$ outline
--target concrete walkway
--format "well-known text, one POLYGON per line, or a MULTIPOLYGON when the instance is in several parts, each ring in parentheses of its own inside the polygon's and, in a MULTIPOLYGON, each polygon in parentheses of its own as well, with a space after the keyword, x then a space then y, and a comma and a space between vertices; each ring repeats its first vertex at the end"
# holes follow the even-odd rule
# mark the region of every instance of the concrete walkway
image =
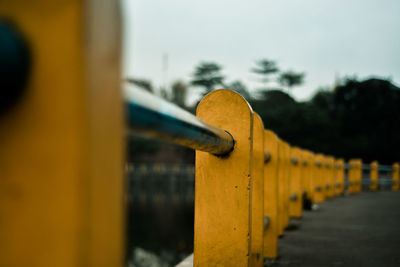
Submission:
POLYGON ((347 266, 356 267, 360 266, 383 267, 400 266, 400 192, 380 191, 382 192, 364 192, 360 194, 335 198, 322 203, 317 211, 305 211, 302 219, 294 221, 285 233, 284 237, 279 240, 279 250, 280 258, 274 263, 266 266, 347 266))

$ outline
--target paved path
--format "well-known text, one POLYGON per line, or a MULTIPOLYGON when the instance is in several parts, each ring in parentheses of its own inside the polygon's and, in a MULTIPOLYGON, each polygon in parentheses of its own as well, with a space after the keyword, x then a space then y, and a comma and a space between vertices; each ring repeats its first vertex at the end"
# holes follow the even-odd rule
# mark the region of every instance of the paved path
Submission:
POLYGON ((364 192, 358 195, 339 197, 322 203, 318 211, 305 211, 302 220, 294 221, 290 230, 286 231, 284 237, 279 240, 279 250, 280 258, 271 266, 341 266, 362 267, 367 266, 380 267, 400 266, 400 192, 387 192, 364 192))

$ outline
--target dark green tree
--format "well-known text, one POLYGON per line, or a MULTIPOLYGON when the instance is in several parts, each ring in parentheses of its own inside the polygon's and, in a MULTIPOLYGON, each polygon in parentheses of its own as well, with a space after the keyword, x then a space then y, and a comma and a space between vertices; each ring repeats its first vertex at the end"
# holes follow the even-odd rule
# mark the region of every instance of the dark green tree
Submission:
POLYGON ((127 82, 137 86, 145 90, 150 92, 154 92, 153 87, 151 81, 147 80, 148 79, 132 78, 127 78, 126 80, 127 82))
POLYGON ((242 96, 248 100, 251 98, 250 93, 248 91, 246 86, 240 81, 233 81, 233 82, 227 85, 226 88, 237 92, 242 95, 242 96))
POLYGON ((291 88, 292 90, 292 87, 301 85, 304 81, 305 73, 296 72, 289 70, 290 71, 283 72, 279 75, 278 80, 278 81, 280 85, 286 87, 289 92, 291 88))
POLYGON ((279 70, 278 66, 277 66, 276 62, 268 59, 262 59, 255 62, 256 66, 256 67, 251 69, 252 72, 261 76, 262 77, 261 82, 263 82, 267 87, 267 84, 270 80, 270 75, 277 73, 279 70))
POLYGON ((185 105, 187 93, 187 88, 188 88, 187 84, 182 81, 178 80, 173 83, 171 89, 172 87, 172 90, 171 101, 178 105, 179 106, 184 108, 187 105, 185 105))
POLYGON ((361 158, 367 163, 376 160, 383 164, 390 164, 400 160, 400 115, 400 89, 388 81, 379 79, 371 79, 359 81, 354 78, 347 78, 342 81, 332 90, 323 89, 317 92, 308 102, 297 102, 288 94, 279 90, 272 90, 264 91, 262 97, 258 99, 252 99, 250 103, 255 111, 262 117, 266 128, 273 130, 283 139, 294 145, 314 151, 332 155, 336 157, 343 157, 346 161, 350 158, 361 158))
POLYGON ((221 73, 222 67, 214 62, 202 62, 198 65, 197 65, 193 74, 193 78, 191 81, 191 85, 198 87, 202 87, 204 89, 203 94, 204 95, 210 92, 216 88, 216 86, 222 86, 224 81, 224 77, 221 73))
POLYGON ((165 87, 160 87, 159 89, 160 95, 163 99, 168 100, 170 100, 170 95, 165 87))

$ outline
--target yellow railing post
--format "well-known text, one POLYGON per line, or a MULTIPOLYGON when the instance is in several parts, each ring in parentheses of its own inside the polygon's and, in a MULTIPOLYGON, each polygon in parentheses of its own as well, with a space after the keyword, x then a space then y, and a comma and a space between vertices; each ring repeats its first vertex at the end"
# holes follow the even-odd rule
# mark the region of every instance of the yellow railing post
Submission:
POLYGON ((289 222, 289 175, 290 175, 289 171, 289 167, 290 147, 288 143, 280 139, 279 146, 279 154, 278 181, 279 195, 278 200, 279 198, 278 207, 278 213, 280 226, 279 233, 280 236, 283 235, 284 229, 288 226, 289 222))
POLYGON ((378 189, 378 181, 379 169, 379 165, 377 161, 374 161, 370 163, 370 181, 369 190, 373 191, 377 191, 378 189))
POLYGON ((315 202, 314 197, 315 187, 313 171, 315 166, 314 163, 314 157, 313 153, 307 150, 303 150, 303 174, 304 186, 306 194, 307 199, 310 203, 311 204, 315 202))
POLYGON ((300 161, 301 167, 301 179, 302 183, 301 185, 302 203, 302 207, 304 210, 305 206, 305 203, 309 202, 310 198, 310 195, 308 190, 310 182, 310 179, 308 165, 308 151, 304 149, 300 149, 301 163, 300 161))
POLYGON ((329 185, 328 180, 329 180, 327 168, 327 156, 323 154, 322 156, 321 165, 321 173, 322 185, 323 189, 322 189, 324 197, 324 199, 325 201, 328 197, 329 199, 329 185))
POLYGON ((235 141, 234 149, 228 156, 218 157, 206 152, 196 151, 195 182, 195 203, 194 266, 249 266, 251 228, 250 199, 250 194, 252 174, 252 165, 253 117, 251 108, 245 99, 235 92, 228 90, 216 90, 205 96, 199 104, 197 110, 197 116, 203 120, 228 131, 233 137, 235 141))
POLYGON ((328 156, 324 156, 324 161, 322 165, 323 173, 324 171, 325 187, 325 198, 330 198, 334 197, 334 179, 332 171, 333 170, 332 166, 334 161, 333 157, 328 156))
POLYGON ((302 215, 302 182, 301 178, 302 166, 302 159, 300 149, 297 147, 292 147, 290 151, 290 173, 289 196, 289 216, 295 218, 300 218, 302 215))
POLYGON ((322 155, 321 166, 321 171, 322 187, 322 191, 325 199, 329 198, 329 185, 328 180, 327 163, 327 157, 326 155, 322 155))
POLYGON ((301 160, 300 165, 301 163, 301 182, 302 180, 301 188, 303 200, 303 204, 305 200, 303 199, 307 197, 307 189, 309 182, 309 177, 307 177, 307 151, 303 149, 300 149, 301 160))
POLYGON ((278 233, 279 229, 278 212, 278 165, 279 161, 278 156, 278 137, 271 130, 264 130, 264 148, 265 152, 264 175, 264 214, 266 221, 266 228, 264 232, 264 258, 277 258, 278 254, 278 233))
POLYGON ((361 159, 357 159, 356 166, 357 166, 356 171, 356 175, 357 183, 356 192, 359 193, 362 191, 362 161, 361 159))
POLYGON ((323 155, 321 154, 316 154, 314 158, 314 179, 315 183, 314 192, 314 196, 315 203, 320 203, 324 202, 325 199, 324 190, 325 185, 323 177, 324 172, 322 167, 323 161, 323 155))
POLYGON ((263 266, 263 249, 264 243, 263 239, 264 235, 264 128, 262 120, 258 114, 254 112, 253 115, 253 146, 252 153, 253 151, 252 166, 251 189, 251 235, 250 262, 250 266, 263 266))
POLYGON ((361 192, 362 182, 362 161, 359 159, 352 159, 348 161, 349 167, 348 175, 349 185, 349 193, 355 194, 361 192))
POLYGON ((344 191, 344 160, 342 159, 336 159, 335 162, 334 166, 335 174, 335 195, 342 195, 344 191))
POLYGON ((124 258, 123 163, 123 112, 120 88, 121 81, 120 62, 120 10, 118 1, 90 1, 72 0, 66 1, 32 0, 28 1, 3 1, 0 5, 0 16, 15 24, 27 40, 32 56, 32 66, 28 84, 20 102, 0 118, 0 168, 1 172, 0 199, 0 266, 122 266, 124 258))
POLYGON ((285 151, 282 139, 278 139, 278 220, 279 224, 278 229, 278 235, 282 237, 285 227, 285 218, 284 220, 285 212, 285 201, 284 203, 285 194, 284 189, 285 191, 285 158, 284 160, 285 152, 285 151))
POLYGON ((285 153, 284 160, 285 167, 284 169, 285 189, 284 191, 285 195, 284 200, 285 206, 284 227, 288 227, 290 222, 289 209, 290 193, 289 189, 290 181, 290 154, 291 148, 290 144, 285 141, 284 140, 283 145, 285 153))
POLYGON ((399 165, 398 163, 394 163, 392 166, 393 170, 392 171, 392 181, 393 179, 392 191, 398 191, 400 189, 399 180, 399 165))
POLYGON ((354 167, 352 163, 352 160, 349 160, 348 163, 348 168, 347 172, 348 176, 348 193, 350 194, 354 194, 355 181, 354 180, 354 167))
POLYGON ((325 163, 327 180, 328 187, 327 190, 327 195, 329 198, 333 198, 335 195, 335 186, 334 167, 335 158, 331 156, 327 156, 325 159, 325 163))

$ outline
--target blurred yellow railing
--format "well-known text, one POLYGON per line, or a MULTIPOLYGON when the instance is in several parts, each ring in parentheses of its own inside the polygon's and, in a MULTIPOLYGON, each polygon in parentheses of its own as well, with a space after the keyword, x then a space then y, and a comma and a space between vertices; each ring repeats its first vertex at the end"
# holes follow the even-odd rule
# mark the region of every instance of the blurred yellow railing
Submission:
MULTIPOLYGON (((195 186, 194 266, 262 266, 264 258, 276 258, 278 241, 292 218, 301 218, 304 204, 310 206, 347 193, 354 194, 361 193, 363 165, 361 159, 344 160, 290 145, 275 133, 265 128, 261 119, 242 96, 230 90, 216 90, 204 97, 198 106, 196 116, 144 93, 119 90, 121 84, 120 57, 120 21, 118 1, 59 1, 42 0, 38 1, 5 1, 0 7, 0 17, 10 22, 26 39, 32 59, 27 85, 19 100, 1 116, 0 189, 0 266, 122 266, 124 261, 124 214, 125 210, 123 165, 124 135, 127 128, 131 131, 167 140, 196 149, 195 186), (128 111, 125 127, 123 114, 124 106, 128 111), (344 173, 348 168, 348 180, 344 173)), ((379 164, 371 163, 370 190, 378 190, 380 183, 379 164)), ((392 174, 392 191, 399 191, 399 163, 388 169, 392 174)))

